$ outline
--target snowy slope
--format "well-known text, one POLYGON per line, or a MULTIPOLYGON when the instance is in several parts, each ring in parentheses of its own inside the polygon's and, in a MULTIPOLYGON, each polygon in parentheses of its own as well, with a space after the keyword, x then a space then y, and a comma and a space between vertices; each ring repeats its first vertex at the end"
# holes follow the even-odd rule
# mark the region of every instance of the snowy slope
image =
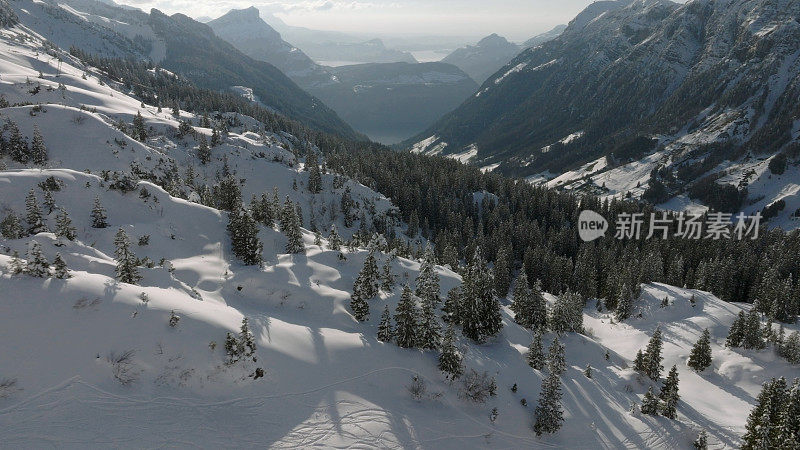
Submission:
MULTIPOLYGON (((63 184, 53 195, 56 205, 68 211, 77 230, 77 240, 59 242, 52 233, 0 241, 0 380, 16 380, 12 386, 0 389, 0 426, 3 448, 210 447, 554 448, 687 448, 699 429, 706 429, 715 448, 735 448, 761 382, 773 376, 797 374, 797 370, 767 351, 726 350, 721 347, 729 326, 742 306, 723 302, 709 294, 657 284, 646 286, 635 307, 642 315, 619 325, 589 305, 585 311, 586 335, 563 334, 568 368, 563 378, 565 426, 558 434, 537 438, 530 427, 543 374, 528 367, 523 357, 532 333, 514 324, 507 306, 503 309, 504 332, 484 346, 459 339, 466 366, 495 376, 499 391, 483 405, 459 399, 459 383, 449 384, 436 367, 436 353, 402 349, 375 339, 383 305, 395 309, 402 283, 413 286, 421 264, 401 257, 392 262, 400 284, 371 302, 371 319, 359 324, 348 307, 353 282, 368 252, 362 248, 337 252, 313 244, 314 236, 304 229, 305 254, 284 254, 285 237, 276 230, 260 227, 265 266, 244 267, 231 255, 226 213, 179 198, 144 180, 128 194, 110 189, 102 171, 129 171, 132 163, 158 174, 195 165, 199 181, 212 182, 225 157, 238 178, 245 178, 244 197, 274 188, 301 204, 309 226, 309 213, 340 201, 342 189, 333 189, 333 174, 324 174, 322 194, 311 195, 303 188, 308 177, 290 150, 299 141, 285 134, 262 133, 254 119, 246 117, 212 153, 212 162, 202 167, 197 161, 195 139, 177 137, 177 119, 127 95, 66 55, 57 78, 58 60, 44 52, 41 41, 10 39, 21 30, 2 31, 0 93, 10 102, 41 102, 43 107, 15 106, 0 109, 0 119, 13 118, 27 137, 37 123, 51 155, 46 167, 24 167, 5 158, 7 169, 0 171, 0 214, 25 212, 25 195, 32 189, 42 205, 44 194, 38 184, 52 176, 63 184), (628 412, 650 385, 630 370, 631 359, 660 322, 665 332, 665 366, 679 365, 682 399, 678 422, 628 412), (31 241, 39 242, 49 262, 60 252, 72 272, 67 281, 10 274, 11 254, 16 251, 24 258, 31 241), (113 237, 119 227, 132 238, 135 256, 153 261, 138 286, 114 281, 113 237), (225 366, 223 344, 227 332, 236 332, 246 316, 257 341, 257 361, 225 366), (698 376, 684 366, 689 351, 705 326, 712 330, 714 366, 698 376), (129 123, 138 110, 143 114, 151 136, 144 144, 133 140, 112 127, 120 118, 129 123), (108 211, 109 228, 92 229, 89 214, 96 195, 108 211), (406 389, 415 373, 425 380, 429 396, 414 401, 406 389), (581 373, 588 363, 595 369, 591 380, 581 373), (110 362, 130 350, 128 363, 110 362), (172 310, 180 319, 174 328, 168 324, 172 310), (672 304, 663 311, 658 306, 666 295, 672 304), (500 413, 493 423, 488 416, 493 407, 500 413), (252 379, 258 367, 264 370, 264 378, 252 379), (138 238, 149 235, 148 245, 137 245, 138 238), (35 95, 28 91, 39 82, 43 88, 35 95)), ((347 180, 360 210, 393 211, 391 201, 366 187, 347 180)), ((459 275, 438 266, 442 296, 461 282, 459 275)), ((346 230, 340 217, 333 219, 347 237, 358 225, 346 230)), ((318 214, 318 223, 326 226, 331 214, 318 214)), ((55 226, 55 212, 45 218, 50 229, 55 226)), ((181 111, 181 119, 198 119, 181 111)), ((378 252, 379 265, 388 256, 378 252)))

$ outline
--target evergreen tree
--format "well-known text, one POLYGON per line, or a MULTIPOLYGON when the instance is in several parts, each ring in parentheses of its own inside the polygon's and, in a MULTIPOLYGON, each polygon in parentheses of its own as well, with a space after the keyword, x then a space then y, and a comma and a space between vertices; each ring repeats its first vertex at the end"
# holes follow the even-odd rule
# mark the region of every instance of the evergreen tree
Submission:
POLYGON ((642 350, 638 350, 638 351, 634 360, 634 370, 638 372, 642 373, 645 371, 644 362, 644 354, 642 350))
POLYGON ((705 329, 701 337, 692 348, 688 362, 688 366, 698 372, 701 372, 711 365, 712 359, 712 353, 710 345, 710 334, 708 329, 705 329))
POLYGON ((566 370, 565 351, 564 345, 555 337, 548 350, 548 370, 560 376, 566 370))
POLYGON ((381 289, 386 292, 390 292, 394 288, 395 284, 395 276, 392 270, 392 265, 393 257, 387 257, 382 268, 381 281, 381 289))
POLYGON ((592 379, 592 372, 593 374, 592 368, 590 364, 587 364, 587 365, 584 371, 584 375, 588 378, 592 379))
POLYGON ((661 364, 663 358, 661 354, 662 342, 662 333, 660 327, 658 327, 649 341, 640 364, 641 372, 652 380, 658 381, 663 367, 661 364))
POLYGON ((502 320, 500 310, 500 304, 495 294, 492 275, 488 270, 478 248, 475 253, 463 281, 462 288, 463 295, 461 313, 462 328, 465 336, 479 343, 484 342, 489 338, 499 333, 502 328, 502 320))
POLYGON ((528 279, 526 274, 523 270, 517 278, 512 295, 512 303, 510 308, 515 314, 514 319, 517 323, 526 328, 531 328, 535 320, 534 313, 535 315, 533 293, 528 284, 528 279))
POLYGON ((436 313, 440 301, 439 294, 440 290, 439 283, 439 277, 435 270, 433 252, 429 246, 425 251, 424 256, 419 275, 416 281, 416 294, 421 300, 421 312, 419 318, 418 347, 425 349, 437 349, 441 336, 441 328, 438 322, 436 313))
POLYGON ((201 134, 199 140, 199 144, 198 148, 197 153, 198 158, 201 164, 206 165, 211 159, 211 151, 207 141, 205 135, 201 134))
POLYGON ((678 393, 678 378, 677 367, 673 365, 662 387, 659 397, 662 402, 661 409, 662 415, 670 419, 675 419, 677 414, 677 405, 680 397, 678 393))
POLYGON ((763 338, 759 313, 753 308, 746 316, 746 320, 744 324, 744 329, 742 342, 742 346, 746 349, 762 349, 766 346, 763 338))
POLYGON ((227 226, 227 231, 231 241, 232 251, 236 258, 246 265, 259 265, 262 261, 262 255, 263 245, 258 236, 259 229, 257 224, 248 211, 241 207, 239 207, 229 213, 229 222, 227 226))
POLYGON ((115 254, 117 262, 116 271, 116 279, 123 283, 136 284, 142 278, 138 271, 138 262, 133 252, 131 251, 129 238, 123 229, 120 227, 114 238, 115 250, 115 254))
POLYGON ((45 144, 37 123, 33 125, 33 137, 30 151, 32 163, 39 165, 42 165, 46 163, 48 159, 48 151, 45 144))
POLYGON ((538 404, 534 414, 535 418, 534 430, 538 437, 544 433, 556 433, 560 428, 564 420, 561 402, 562 397, 560 376, 555 372, 550 372, 548 376, 543 380, 542 387, 540 392, 538 404))
POLYGON ((583 314, 584 302, 579 294, 569 291, 565 291, 558 296, 552 310, 550 317, 550 326, 552 330, 558 333, 567 332, 583 332, 583 314))
POLYGON ((70 278, 71 276, 67 267, 66 263, 61 256, 60 253, 57 253, 54 260, 54 275, 56 278, 63 279, 70 278))
POLYGON ((642 402, 641 409, 640 409, 643 414, 652 415, 658 415, 659 409, 659 401, 658 397, 654 394, 652 385, 650 386, 647 392, 644 396, 642 402))
POLYGON ((331 227, 328 238, 328 244, 330 249, 334 251, 341 251, 342 240, 337 231, 335 224, 332 224, 331 227))
POLYGON ((28 275, 35 277, 47 277, 51 276, 49 263, 45 258, 42 252, 40 244, 36 241, 32 241, 29 247, 27 264, 25 270, 28 275))
POLYGON ((394 332, 391 321, 391 315, 387 304, 381 316, 381 318, 377 335, 377 339, 382 342, 392 342, 394 338, 394 332))
POLYGON ((461 323, 460 313, 462 302, 462 292, 460 287, 457 286, 448 291, 442 310, 444 314, 443 318, 445 322, 457 325, 461 323))
POLYGON ((503 245, 497 253, 495 260, 494 271, 494 278, 495 290, 498 297, 506 297, 510 287, 510 282, 511 270, 510 266, 511 262, 511 250, 508 245, 503 245))
POLYGON ((134 138, 142 142, 146 141, 147 137, 147 130, 142 116, 139 110, 133 120, 133 138, 134 138))
MULTIPOLYGON (((287 238, 286 253, 290 254, 305 253, 305 248, 301 228, 301 222, 299 217, 295 208, 289 207, 285 213, 288 214, 286 226, 283 231, 287 238)), ((287 202, 291 203, 291 201, 287 198, 287 202)))
POLYGON ((32 188, 26 197, 26 220, 28 227, 28 234, 36 234, 47 230, 43 221, 42 214, 37 201, 34 190, 32 188))
POLYGON ((47 190, 45 190, 43 203, 47 210, 46 216, 52 213, 56 206, 55 204, 55 200, 52 195, 51 191, 47 190))
POLYGON ((730 328, 729 333, 726 340, 726 346, 730 348, 736 348, 741 346, 744 338, 744 334, 746 321, 746 317, 744 312, 740 311, 738 315, 737 319, 735 319, 730 328))
POLYGON ((17 125, 14 121, 9 121, 8 124, 10 137, 7 145, 9 154, 14 161, 26 164, 30 159, 30 152, 27 141, 25 139, 22 135, 17 125))
POLYGON ((534 332, 534 337, 525 356, 529 366, 537 370, 543 370, 546 364, 546 360, 543 351, 542 335, 540 331, 534 332))
POLYGON ((242 355, 246 357, 251 357, 255 362, 256 358, 254 357, 256 350, 256 345, 254 337, 252 333, 249 328, 248 318, 244 316, 240 329, 239 344, 243 349, 242 355))
POLYGON ((10 267, 10 271, 12 275, 17 275, 21 274, 25 272, 25 266, 19 256, 18 251, 14 250, 12 256, 10 267))
POLYGON ((416 301, 410 288, 406 285, 403 289, 401 299, 398 303, 394 317, 395 323, 395 335, 398 346, 405 348, 412 348, 417 342, 416 332, 417 326, 417 312, 416 301))
POLYGON ((217 202, 219 209, 226 211, 233 211, 242 204, 242 198, 241 189, 239 183, 232 174, 228 174, 221 180, 216 192, 217 202))
POLYGON ((94 205, 91 213, 92 227, 95 228, 105 228, 108 226, 106 212, 105 208, 101 205, 100 201, 99 196, 95 196, 94 205))
POLYGON ((316 153, 312 150, 309 149, 307 154, 305 167, 309 172, 308 189, 313 195, 322 191, 322 181, 316 153))
POLYGON ((55 232, 56 236, 65 238, 71 241, 76 238, 76 230, 74 226, 72 226, 72 222, 68 215, 67 211, 65 209, 61 208, 56 218, 56 225, 55 232))
POLYGON ((7 239, 18 239, 24 236, 25 232, 22 226, 19 216, 12 211, 0 223, 0 234, 7 239))
POLYGON ((701 430, 697 437, 693 443, 693 448, 696 450, 707 450, 708 446, 707 439, 707 433, 705 430, 701 430))
POLYGON ((463 363, 463 359, 456 347, 456 338, 454 326, 451 322, 447 328, 442 345, 442 352, 439 357, 438 362, 438 368, 445 373, 448 379, 453 380, 457 379, 462 375, 464 370, 463 363))
POLYGON ((623 283, 618 295, 616 311, 615 312, 615 317, 618 322, 621 322, 629 318, 632 313, 633 307, 633 295, 632 291, 626 283, 623 283))

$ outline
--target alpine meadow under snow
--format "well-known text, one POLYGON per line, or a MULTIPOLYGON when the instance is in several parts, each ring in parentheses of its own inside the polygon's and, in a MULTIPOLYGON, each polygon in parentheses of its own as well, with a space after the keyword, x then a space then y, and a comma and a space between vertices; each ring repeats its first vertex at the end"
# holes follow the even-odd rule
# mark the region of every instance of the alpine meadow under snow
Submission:
MULTIPOLYGON (((566 193, 464 165, 483 150, 467 145, 447 157, 401 152, 328 134, 290 119, 274 106, 195 84, 188 75, 168 71, 131 52, 137 46, 159 53, 163 43, 146 24, 115 23, 95 34, 105 3, 95 3, 92 18, 78 7, 46 1, 0 0, 0 448, 185 448, 658 448, 663 449, 800 448, 800 355, 798 234, 763 228, 761 240, 739 244, 619 243, 611 238, 581 244, 574 226, 580 206, 607 212, 650 211, 649 206, 566 193)), ((594 170, 609 188, 637 179, 630 164, 607 170, 604 160, 547 180, 554 189, 594 170)), ((433 138, 417 149, 440 154, 448 145, 433 138)), ((585 139, 578 131, 560 142, 585 139)), ((782 176, 796 180, 796 166, 782 176)), ((502 83, 495 75, 483 87, 502 83)))

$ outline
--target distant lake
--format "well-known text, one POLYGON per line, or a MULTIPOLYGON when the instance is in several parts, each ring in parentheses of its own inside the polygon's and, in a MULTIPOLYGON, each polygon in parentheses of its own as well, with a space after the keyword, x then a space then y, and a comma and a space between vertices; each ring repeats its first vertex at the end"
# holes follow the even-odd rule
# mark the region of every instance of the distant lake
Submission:
POLYGON ((432 50, 410 51, 410 52, 418 62, 437 62, 441 60, 453 51, 450 49, 442 49, 440 50, 432 50))

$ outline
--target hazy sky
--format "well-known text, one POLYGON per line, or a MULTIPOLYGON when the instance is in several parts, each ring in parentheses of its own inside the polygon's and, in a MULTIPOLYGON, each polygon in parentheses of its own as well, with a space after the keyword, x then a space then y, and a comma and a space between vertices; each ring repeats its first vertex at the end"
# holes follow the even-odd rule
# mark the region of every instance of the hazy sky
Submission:
POLYGON ((558 24, 566 23, 592 0, 266 0, 225 0, 221 1, 199 0, 118 0, 118 2, 132 4, 146 10, 154 6, 168 13, 181 12, 196 18, 202 16, 217 17, 232 8, 242 8, 254 5, 264 12, 272 12, 289 24, 317 29, 380 34, 426 34, 472 36, 486 35, 495 32, 513 40, 520 41, 547 30, 558 24))

